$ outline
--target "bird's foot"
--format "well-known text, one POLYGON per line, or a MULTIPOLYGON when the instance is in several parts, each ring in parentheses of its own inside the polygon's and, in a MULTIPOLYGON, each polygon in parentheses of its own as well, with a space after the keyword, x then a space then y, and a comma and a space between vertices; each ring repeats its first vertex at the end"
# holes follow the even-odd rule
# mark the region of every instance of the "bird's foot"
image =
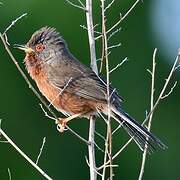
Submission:
POLYGON ((57 130, 62 133, 66 130, 68 130, 65 128, 67 123, 68 122, 66 118, 58 118, 55 123, 57 124, 57 130))
POLYGON ((65 129, 67 123, 75 118, 76 118, 82 115, 82 113, 77 113, 79 114, 75 114, 70 116, 66 118, 58 118, 55 123, 57 124, 57 130, 62 133, 63 132, 68 129, 65 129))

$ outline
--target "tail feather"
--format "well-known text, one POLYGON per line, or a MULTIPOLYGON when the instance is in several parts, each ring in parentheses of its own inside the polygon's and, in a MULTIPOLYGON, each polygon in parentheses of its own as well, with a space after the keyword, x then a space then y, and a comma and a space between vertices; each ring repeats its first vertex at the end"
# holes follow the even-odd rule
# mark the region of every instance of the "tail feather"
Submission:
POLYGON ((147 144, 147 149, 149 153, 150 153, 156 150, 157 147, 164 149, 168 148, 156 137, 151 133, 144 127, 142 126, 136 121, 132 118, 126 113, 123 110, 119 109, 118 110, 114 108, 112 110, 112 115, 114 119, 120 123, 122 123, 123 128, 125 129, 130 136, 134 138, 133 140, 134 140, 141 150, 144 150, 147 144))

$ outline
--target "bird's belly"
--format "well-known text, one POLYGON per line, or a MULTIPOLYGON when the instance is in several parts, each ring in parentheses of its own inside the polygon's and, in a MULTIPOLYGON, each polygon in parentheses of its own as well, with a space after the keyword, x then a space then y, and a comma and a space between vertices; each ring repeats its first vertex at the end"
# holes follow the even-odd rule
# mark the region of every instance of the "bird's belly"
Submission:
POLYGON ((65 91, 67 90, 62 91, 62 90, 56 87, 51 84, 46 80, 44 79, 40 79, 42 80, 36 81, 38 87, 41 92, 47 99, 50 103, 50 105, 52 105, 59 111, 66 115, 80 114, 85 115, 90 113, 91 112, 95 111, 95 102, 92 102, 86 99, 71 93, 67 92, 65 91))

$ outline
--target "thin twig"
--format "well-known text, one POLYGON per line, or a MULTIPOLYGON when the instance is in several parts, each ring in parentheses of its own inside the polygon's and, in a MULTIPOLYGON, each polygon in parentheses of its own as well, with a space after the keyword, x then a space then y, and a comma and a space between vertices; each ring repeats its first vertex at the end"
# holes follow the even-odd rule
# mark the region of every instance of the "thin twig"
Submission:
POLYGON ((161 91, 158 98, 157 99, 153 107, 153 108, 149 113, 143 123, 143 124, 146 123, 146 122, 149 118, 153 112, 156 108, 160 101, 164 95, 166 89, 172 76, 175 71, 177 67, 178 61, 179 63, 180 54, 178 51, 178 55, 177 55, 173 65, 167 78, 161 91))
POLYGON ((77 1, 81 4, 82 7, 86 8, 86 7, 82 1, 80 0, 77 1))
POLYGON ((25 13, 23 14, 11 22, 11 24, 7 27, 3 33, 4 36, 11 27, 12 29, 12 25, 13 27, 16 23, 18 21, 27 15, 27 13, 25 13))
MULTIPOLYGON (((156 58, 157 48, 155 48, 153 55, 152 69, 151 78, 151 101, 150 110, 152 111, 154 104, 154 98, 155 86, 154 88, 155 80, 156 64, 156 58)), ((147 153, 147 144, 145 144, 145 148, 142 156, 142 162, 139 176, 138 180, 142 180, 144 172, 145 165, 147 153)), ((147 129, 149 130, 147 131, 150 131, 152 122, 153 115, 153 111, 152 114, 150 116, 147 129)))
MULTIPOLYGON (((88 159, 86 155, 85 158, 87 164, 91 169, 90 164, 90 162, 89 164, 88 159)), ((102 178, 102 174, 100 173, 95 169, 93 169, 95 173, 101 176, 102 178)))
POLYGON ((3 136, 14 148, 17 152, 31 164, 39 173, 47 179, 50 180, 52 180, 52 178, 48 175, 35 163, 18 147, 10 138, 0 127, 0 132, 3 136))
POLYGON ((121 128, 124 122, 124 121, 118 125, 116 129, 115 127, 115 129, 112 133, 113 136, 117 131, 117 130, 121 128))
POLYGON ((104 153, 104 151, 95 141, 94 144, 97 148, 98 150, 104 153))
POLYGON ((12 28, 12 26, 14 26, 17 22, 18 21, 20 20, 28 14, 26 13, 23 14, 11 22, 11 23, 5 30, 2 34, 4 37, 7 44, 10 45, 10 43, 8 41, 7 33, 10 28, 12 28))
POLYGON ((128 61, 128 58, 127 57, 124 59, 112 69, 111 69, 109 73, 111 73, 121 66, 127 61, 128 61))
POLYGON ((161 97, 161 99, 164 99, 168 97, 173 91, 177 84, 177 82, 176 80, 173 86, 172 86, 169 92, 161 97))
POLYGON ((60 91, 56 97, 49 103, 49 106, 51 106, 56 99, 59 98, 60 94, 61 96, 62 94, 68 86, 71 81, 72 81, 72 77, 71 76, 65 85, 61 90, 60 88, 60 91))
MULTIPOLYGON (((105 48, 103 49, 102 50, 102 62, 103 64, 103 59, 105 59, 106 65, 106 70, 107 92, 107 107, 108 111, 107 113, 108 117, 107 122, 107 132, 105 144, 104 162, 105 164, 107 160, 107 155, 108 155, 110 162, 110 180, 114 179, 113 178, 113 171, 112 164, 113 166, 112 155, 112 139, 111 120, 110 95, 110 89, 109 84, 110 86, 109 71, 109 67, 108 50, 108 45, 107 38, 106 25, 105 8, 104 0, 101 0, 101 7, 102 25, 102 48, 105 48)), ((106 179, 105 178, 106 171, 106 167, 105 165, 103 169, 103 173, 102 180, 106 179)))
MULTIPOLYGON (((118 154, 122 154, 121 153, 129 144, 133 139, 133 137, 131 137, 123 146, 120 150, 119 149, 115 155, 114 154, 112 158, 113 160, 118 156, 120 155, 118 154)), ((104 166, 107 166, 110 162, 110 160, 109 160, 101 166, 97 168, 98 171, 104 168, 104 166)))
POLYGON ((0 143, 8 143, 10 142, 3 140, 5 141, 0 141, 0 143))
POLYGON ((108 47, 108 51, 110 49, 116 48, 121 46, 121 43, 119 43, 108 47))
POLYGON ((84 7, 83 4, 80 0, 78 0, 80 4, 81 5, 78 5, 74 3, 69 0, 64 0, 72 6, 80 9, 84 11, 86 11, 85 5, 84 7))
POLYGON ((106 140, 103 135, 96 131, 95 130, 95 134, 97 134, 104 142, 106 140))
MULTIPOLYGON (((109 33, 119 25, 122 21, 126 19, 126 18, 130 13, 136 6, 139 2, 141 0, 136 0, 135 2, 125 14, 122 18, 121 14, 120 17, 118 21, 108 30, 107 31, 106 33, 108 34, 109 33)), ((96 36, 96 40, 102 37, 102 35, 101 35, 97 37, 96 36)))
POLYGON ((121 31, 121 28, 119 28, 117 29, 110 34, 107 39, 108 41, 119 32, 121 31))
POLYGON ((107 125, 107 120, 104 116, 100 111, 99 109, 96 109, 101 118, 104 120, 107 125))
POLYGON ((108 31, 107 29, 107 33, 111 32, 111 31, 119 25, 130 13, 136 6, 140 0, 136 0, 135 2, 125 14, 124 16, 120 18, 118 22, 113 25, 108 31))
MULTIPOLYGON (((80 25, 81 28, 85 30, 88 30, 86 26, 84 25, 80 25)), ((101 34, 101 32, 97 31, 94 30, 94 33, 99 34, 101 34)))
POLYGON ((116 0, 112 0, 107 6, 104 10, 105 12, 112 6, 115 1, 116 0))
POLYGON ((39 151, 39 153, 36 160, 36 164, 40 163, 39 162, 39 160, 42 154, 46 141, 46 137, 44 137, 43 140, 41 147, 39 151))
POLYGON ((43 105, 41 104, 39 104, 41 109, 42 109, 43 112, 45 116, 49 118, 50 119, 51 119, 55 121, 58 119, 56 118, 51 116, 47 113, 43 107, 43 105))
POLYGON ((10 169, 8 167, 8 172, 9 180, 12 180, 12 177, 10 169))

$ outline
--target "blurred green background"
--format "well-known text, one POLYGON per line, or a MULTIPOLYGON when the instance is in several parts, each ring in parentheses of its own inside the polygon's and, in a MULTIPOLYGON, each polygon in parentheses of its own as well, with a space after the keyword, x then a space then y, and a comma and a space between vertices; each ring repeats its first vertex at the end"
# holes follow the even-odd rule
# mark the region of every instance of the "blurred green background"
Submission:
MULTIPOLYGON (((68 131, 63 134, 59 134, 54 123, 45 117, 39 106, 39 101, 30 90, 25 82, 10 59, 1 42, 0 44, 0 117, 2 120, 2 126, 5 131, 19 146, 26 153, 34 160, 35 160, 39 152, 43 137, 46 137, 46 142, 43 153, 40 159, 39 166, 55 179, 65 179, 69 180, 74 179, 89 179, 89 170, 84 158, 87 156, 87 147, 68 131)), ((121 95, 125 100, 123 107, 126 111, 142 123, 145 116, 145 111, 149 109, 150 101, 150 76, 145 69, 151 68, 152 56, 155 47, 159 48, 157 58, 156 93, 156 98, 160 91, 170 69, 176 54, 172 55, 168 55, 166 50, 151 26, 151 15, 154 14, 152 6, 156 0, 140 2, 135 9, 121 25, 122 31, 111 39, 110 44, 116 44, 120 42, 122 46, 112 50, 110 57, 110 63, 111 69, 124 58, 128 57, 129 61, 111 75, 112 84, 116 87, 121 95)), ((26 12, 29 15, 17 23, 16 26, 11 28, 8 33, 9 41, 12 45, 16 43, 23 44, 27 42, 33 32, 41 27, 46 25, 56 27, 57 29, 66 40, 71 51, 75 56, 85 64, 89 66, 89 49, 88 45, 87 32, 78 25, 82 24, 86 24, 85 15, 82 11, 72 7, 63 0, 56 0, 52 1, 44 0, 28 0, 24 1, 18 0, 4 0, 0 6, 0 30, 2 33, 12 20, 26 12)), ((173 93, 166 99, 161 102, 154 115, 152 130, 169 148, 165 151, 159 151, 147 157, 147 163, 145 169, 144 179, 148 180, 157 179, 175 180, 180 178, 179 164, 180 158, 179 154, 180 150, 179 135, 180 137, 179 107, 180 86, 178 84, 173 93)), ((0 180, 4 180, 8 179, 8 167, 11 171, 13 180, 20 180, 45 179, 34 169, 8 144, 0 143, 0 180)), ((116 159, 114 163, 120 166, 114 169, 115 175, 115 179, 132 180, 137 179, 140 168, 142 154, 135 143, 131 143, 125 151, 116 159)), ((134 1, 132 0, 116 1, 107 14, 107 23, 109 27, 118 20, 120 11, 123 15, 134 1)), ((77 120, 70 123, 71 127, 84 137, 88 137, 88 120, 77 120)), ((128 139, 124 132, 121 130, 113 137, 114 152, 116 152, 128 139)), ((25 70, 23 62, 24 54, 16 49, 11 48, 21 67, 25 70)), ((100 23, 99 1, 95 1, 94 8, 94 23, 100 23)), ((101 133, 105 133, 105 126, 103 120, 97 120, 97 131, 101 133)), ((97 150, 97 164, 100 166, 103 158, 101 152, 97 150)), ((176 72, 170 84, 179 79, 178 71, 176 72)), ((103 141, 97 136, 97 143, 103 148, 103 141)), ((100 57, 100 49, 97 48, 98 57, 100 57)), ((96 47, 99 47, 99 41, 96 47)))

